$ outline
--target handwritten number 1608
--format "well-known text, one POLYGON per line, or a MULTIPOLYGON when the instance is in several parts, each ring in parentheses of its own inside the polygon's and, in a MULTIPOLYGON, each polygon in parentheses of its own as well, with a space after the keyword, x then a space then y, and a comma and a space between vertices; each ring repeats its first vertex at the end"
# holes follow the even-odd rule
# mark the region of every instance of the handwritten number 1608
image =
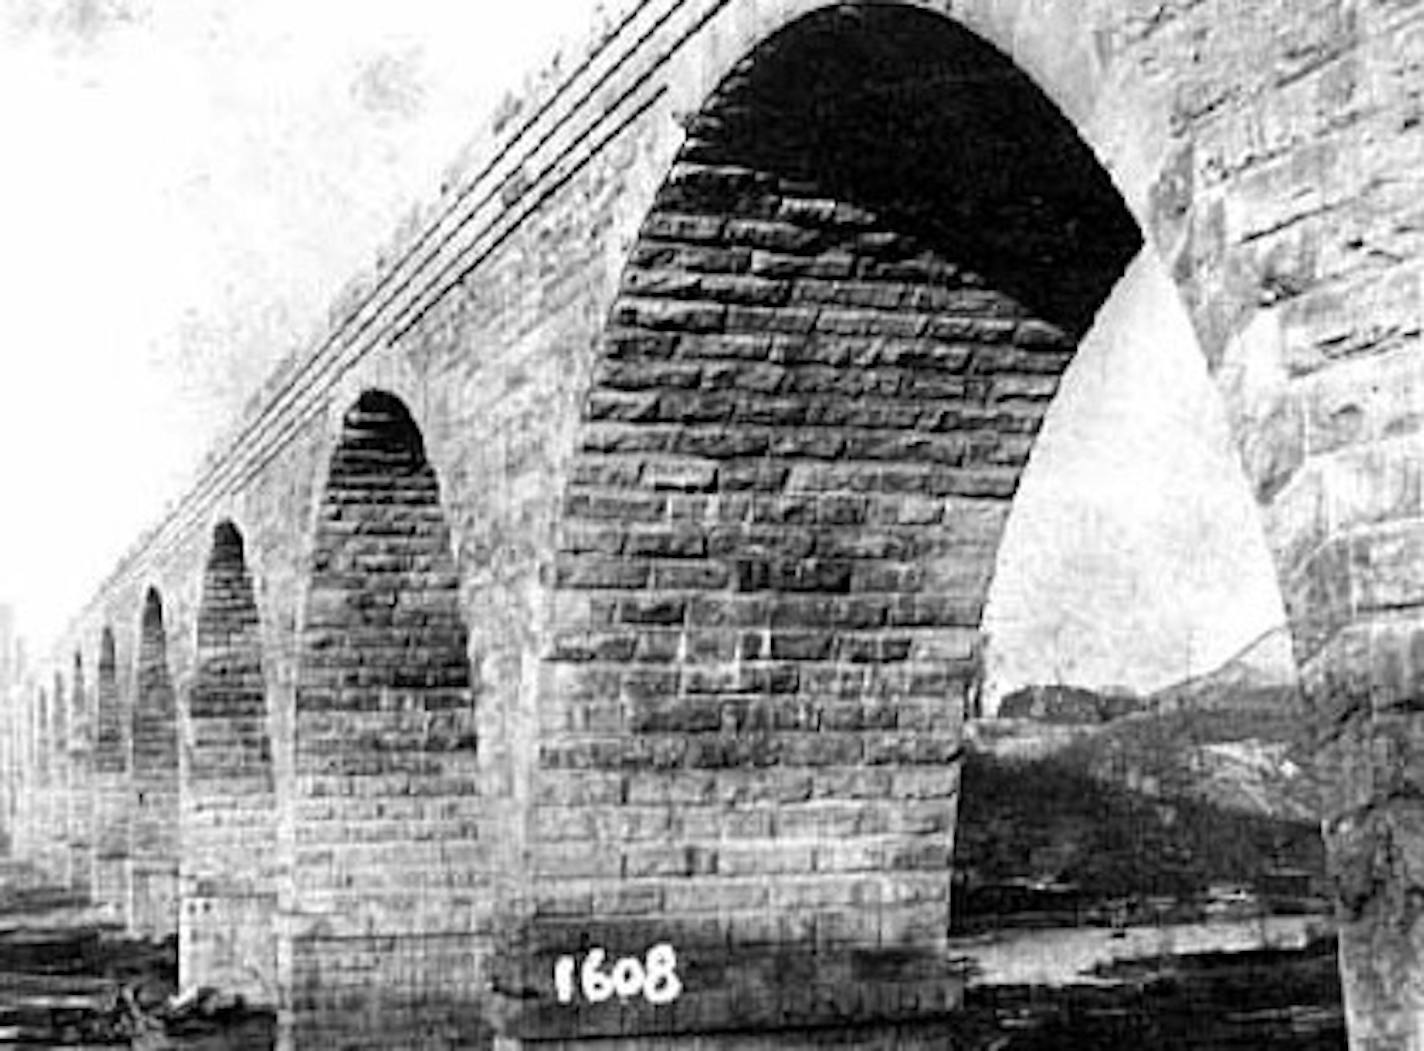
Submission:
MULTIPOLYGON (((652 947, 642 961, 635 957, 624 957, 615 961, 607 973, 601 969, 606 959, 606 952, 600 948, 590 949, 578 969, 579 988, 585 1000, 591 1003, 603 1002, 616 995, 622 1000, 641 994, 652 1004, 666 1004, 676 999, 682 991, 682 984, 676 972, 676 956, 671 944, 661 943, 652 947)), ((554 980, 557 998, 560 1003, 571 1003, 576 995, 574 976, 577 964, 576 956, 563 955, 557 959, 554 969, 554 980)))

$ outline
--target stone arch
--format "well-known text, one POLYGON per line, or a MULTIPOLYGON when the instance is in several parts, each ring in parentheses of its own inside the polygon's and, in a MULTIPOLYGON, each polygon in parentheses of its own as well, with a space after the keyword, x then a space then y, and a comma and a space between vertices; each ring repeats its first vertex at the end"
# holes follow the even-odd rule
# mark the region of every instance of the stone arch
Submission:
POLYGON ((81 651, 75 650, 72 659, 72 685, 69 716, 70 736, 68 750, 70 774, 70 792, 69 843, 71 884, 83 892, 92 895, 93 863, 93 804, 92 724, 81 651))
POLYGON ((191 742, 183 800, 182 921, 180 980, 184 986, 207 985, 239 993, 254 1002, 271 1002, 275 963, 276 855, 276 805, 259 614, 240 529, 226 518, 215 525, 205 569, 197 621, 196 668, 187 699, 191 742))
POLYGON ((131 735, 133 801, 130 856, 132 902, 130 924, 137 934, 153 937, 175 936, 178 930, 178 863, 180 844, 178 725, 175 694, 168 663, 163 601, 156 587, 147 589, 141 615, 131 735))
POLYGON ((909 5, 842 5, 811 12, 756 45, 685 124, 688 135, 634 242, 596 363, 564 502, 554 580, 553 695, 545 699, 534 795, 542 801, 530 848, 554 904, 530 922, 550 956, 586 940, 616 955, 641 952, 639 924, 581 911, 579 897, 659 902, 662 929, 693 957, 716 960, 718 988, 760 982, 773 990, 749 1007, 710 998, 689 1008, 702 1027, 806 1025, 933 1016, 946 1006, 947 879, 956 803, 960 717, 975 708, 980 671, 979 623, 1005 519, 1048 403, 1101 303, 1144 242, 1135 219, 1080 133, 1005 55, 953 21, 909 5), (657 834, 580 838, 612 823, 657 834), (874 903, 847 917, 849 902, 874 903))
POLYGON ((96 669, 95 721, 93 755, 94 798, 94 863, 93 898, 115 915, 126 915, 129 897, 129 833, 131 785, 127 735, 128 713, 124 711, 119 690, 116 648, 112 628, 106 625, 101 631, 96 669))
POLYGON ((32 692, 33 702, 30 711, 30 729, 33 766, 32 810, 35 816, 33 841, 38 852, 43 856, 46 850, 46 838, 53 826, 51 773, 52 769, 49 699, 44 687, 36 685, 32 692))
POLYGON ((62 881, 68 884, 70 857, 69 850, 71 791, 71 769, 69 759, 69 745, 68 694, 62 673, 56 669, 52 675, 52 693, 49 707, 51 752, 50 757, 50 797, 47 802, 49 815, 46 825, 46 835, 50 838, 55 858, 55 874, 62 881))
POLYGON ((436 476, 426 457, 421 431, 399 398, 375 389, 363 391, 344 416, 315 513, 314 538, 300 639, 295 711, 296 818, 294 872, 299 928, 293 937, 293 983, 298 1001, 297 1032, 314 1041, 369 1040, 384 1047, 384 1035, 444 1024, 471 1038, 475 1021, 461 1005, 476 987, 475 936, 487 898, 489 845, 481 842, 473 684, 450 537, 436 476), (363 969, 339 969, 342 961, 361 959, 363 969))

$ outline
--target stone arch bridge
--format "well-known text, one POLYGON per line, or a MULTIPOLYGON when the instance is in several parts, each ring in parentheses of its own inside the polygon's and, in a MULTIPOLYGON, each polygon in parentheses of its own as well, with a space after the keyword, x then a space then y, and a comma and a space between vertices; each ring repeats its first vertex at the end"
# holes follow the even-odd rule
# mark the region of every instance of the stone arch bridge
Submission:
POLYGON ((804 1046, 835 1030, 871 1046, 934 1046, 952 1006, 944 951, 962 719, 977 714, 980 615, 1001 531, 1045 409, 1099 305, 1138 251, 1154 252, 1173 278, 1227 409, 1273 552, 1330 790, 1322 808, 1343 923, 1342 968, 1353 1047, 1424 1050, 1424 806, 1421 801, 1424 554, 1420 260, 1424 235, 1424 6, 1410 0, 975 0, 827 4, 811 0, 640 0, 491 128, 436 200, 334 307, 326 337, 277 372, 193 488, 104 582, 7 717, 5 787, 18 849, 85 889, 140 933, 180 933, 184 981, 227 985, 279 1005, 291 1047, 568 1045, 605 1037, 626 1048, 804 1046), (561 1001, 555 975, 560 955, 641 956, 656 942, 674 946, 680 997, 561 1001))

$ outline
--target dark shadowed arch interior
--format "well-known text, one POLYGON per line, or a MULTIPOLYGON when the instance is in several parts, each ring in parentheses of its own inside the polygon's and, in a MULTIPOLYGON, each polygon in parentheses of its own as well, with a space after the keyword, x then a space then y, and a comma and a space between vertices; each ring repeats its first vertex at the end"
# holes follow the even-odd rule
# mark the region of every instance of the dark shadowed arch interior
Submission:
POLYGON ((71 772, 68 750, 69 746, 68 695, 62 673, 55 671, 52 680, 52 690, 49 712, 51 723, 49 730, 50 750, 50 815, 47 831, 62 859, 61 864, 67 868, 70 808, 71 772))
POLYGON ((38 687, 35 694, 36 702, 32 711, 34 720, 32 729, 36 760, 37 783, 42 786, 48 786, 51 766, 50 755, 50 746, 51 738, 49 722, 49 701, 44 687, 38 687))
POLYGON ((184 803, 182 891, 184 902, 181 981, 186 985, 209 985, 257 998, 268 992, 261 983, 273 979, 276 839, 275 804, 259 616, 241 534, 231 521, 216 524, 205 572, 197 624, 197 662, 188 704, 192 743, 184 803))
POLYGON ((141 934, 162 936, 178 932, 177 889, 179 834, 179 760, 175 696, 167 660, 163 607, 159 592, 151 587, 146 593, 141 619, 132 728, 133 783, 134 801, 131 849, 133 904, 132 926, 141 934))
POLYGON ((205 569, 198 621, 198 661, 190 703, 195 742, 190 773, 196 785, 208 785, 215 793, 229 787, 234 795, 270 794, 272 787, 271 752, 267 726, 260 629, 251 578, 246 567, 241 534, 231 522, 224 521, 215 526, 210 555, 205 569))
POLYGON ((298 906, 317 926, 295 944, 296 980, 312 1013, 297 1021, 310 1040, 337 1039, 322 1027, 362 1030, 379 1044, 383 1027, 434 1023, 445 1005, 471 996, 470 939, 486 865, 477 827, 475 715, 465 626, 460 615, 458 581, 437 478, 425 454, 421 433, 399 398, 370 389, 346 413, 317 511, 296 698, 297 856, 298 906), (369 1013, 337 1017, 349 990, 357 989, 369 1013), (370 963, 365 971, 338 969, 335 964, 354 955, 370 963))
POLYGON ((87 724, 89 717, 88 700, 82 654, 77 650, 72 655, 72 684, 70 710, 70 725, 75 728, 77 737, 81 728, 87 732, 87 724))
POLYGON ((69 843, 71 884, 88 893, 92 888, 92 840, 93 806, 92 724, 82 656, 77 650, 73 653, 68 752, 70 771, 69 817, 69 843))
POLYGON ((112 629, 105 625, 101 632, 97 665, 96 702, 93 760, 94 794, 94 864, 93 893, 95 900, 115 913, 123 914, 128 906, 128 879, 129 825, 133 792, 129 780, 130 770, 126 729, 128 717, 120 698, 115 641, 112 629))
POLYGON ((53 675, 52 701, 49 708, 51 723, 50 732, 51 748, 51 772, 60 789, 56 794, 58 817, 61 827, 54 830, 63 838, 64 832, 62 826, 67 817, 68 743, 69 725, 67 715, 68 704, 65 683, 61 673, 56 671, 53 675))
MULTIPOLYGON (((671 868, 644 843, 569 844, 556 831, 580 820, 552 815, 534 852, 568 879, 569 908, 597 872, 600 894, 664 895, 665 935, 693 956, 727 963, 717 988, 758 980, 767 994, 730 1012, 710 998, 701 1025, 785 1025, 789 1003, 808 1026, 888 1009, 888 1016, 935 1013, 950 995, 944 942, 962 714, 974 704, 980 671, 978 627, 1004 520, 1044 414, 1080 337, 1142 243, 1133 218, 1075 129, 1004 55, 948 19, 902 5, 831 6, 796 21, 745 56, 686 125, 688 137, 640 230, 604 337, 567 494, 556 583, 570 600, 560 605, 553 659, 561 665, 563 733, 541 752, 542 776, 555 785, 595 770, 619 774, 623 808, 661 807, 684 862, 671 868), (768 897, 743 891, 747 877, 771 884, 768 897)), ((550 908, 548 941, 631 943, 615 919, 589 936, 584 918, 562 920, 550 908)), ((577 790, 550 786, 545 795, 577 799, 577 790)))
POLYGON ((107 626, 102 630, 97 668, 97 719, 94 758, 96 774, 122 774, 127 771, 128 761, 124 730, 125 719, 119 697, 115 643, 112 630, 107 626))

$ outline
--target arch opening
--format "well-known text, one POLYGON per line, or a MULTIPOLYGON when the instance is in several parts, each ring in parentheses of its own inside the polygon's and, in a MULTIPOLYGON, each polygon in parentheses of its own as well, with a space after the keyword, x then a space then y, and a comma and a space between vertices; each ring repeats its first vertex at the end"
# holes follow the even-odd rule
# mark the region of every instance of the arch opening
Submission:
POLYGON ((275 973, 276 849, 275 798, 259 614, 240 530, 226 519, 215 526, 204 574, 197 623, 196 667, 188 701, 191 748, 184 795, 180 983, 185 987, 205 985, 232 991, 256 1003, 272 1002, 275 973))
POLYGON ((68 844, 70 884, 85 895, 92 895, 93 863, 93 795, 92 728, 82 655, 77 649, 72 656, 72 689, 70 698, 68 759, 70 774, 68 844))
POLYGON ((52 771, 50 709, 48 694, 42 685, 34 689, 34 702, 30 712, 32 724, 31 735, 34 776, 34 809, 37 816, 36 844, 42 851, 45 846, 44 838, 52 828, 52 798, 51 775, 52 771))
POLYGON ((297 1032, 312 1040, 370 1040, 384 1047, 385 1034, 443 1023, 473 1039, 478 1023, 468 1004, 478 988, 473 953, 489 883, 488 844, 481 842, 473 685, 451 541, 435 472, 426 457, 421 432, 402 401, 387 392, 367 389, 345 415, 318 506, 300 644, 296 706, 297 848, 294 867, 299 909, 312 921, 294 940, 294 980, 307 1009, 296 1017, 297 1032), (370 963, 364 972, 339 969, 353 954, 370 963), (359 990, 363 1010, 350 1012, 351 995, 359 990))
MULTIPOLYGON (((952 999, 955 980, 944 968, 963 717, 977 715, 982 669, 981 617, 1006 517, 1050 400, 1098 310, 1143 244, 1135 222, 1078 132, 1008 58, 944 17, 895 4, 826 7, 789 25, 739 61, 697 114, 632 248, 594 369, 566 494, 553 582, 560 593, 550 653, 558 687, 536 770, 536 796, 561 802, 531 835, 534 863, 558 874, 540 884, 575 913, 577 895, 662 896, 664 930, 728 968, 718 981, 758 980, 766 994, 750 1016, 709 999, 699 1025, 840 1026, 846 1018, 929 1020, 952 999), (669 869, 638 840, 570 844, 561 831, 613 819, 645 826, 659 810, 686 863, 669 869), (589 802, 602 776, 618 778, 618 795, 589 802), (763 880, 768 897, 739 893, 747 876, 763 880)), ((611 916, 564 918, 531 917, 539 944, 632 944, 631 924, 611 916)))
POLYGON ((49 712, 51 721, 50 732, 50 793, 47 803, 48 818, 46 824, 46 831, 53 857, 53 868, 55 876, 64 883, 68 883, 70 876, 70 857, 69 848, 71 793, 72 788, 69 749, 68 695, 62 673, 55 671, 52 677, 52 691, 49 712))
POLYGON ((180 842, 179 783, 179 753, 176 701, 168 664, 163 605, 159 592, 151 587, 146 592, 141 616, 131 735, 132 764, 131 835, 130 851, 131 887, 130 925, 137 934, 159 938, 178 933, 179 924, 178 871, 180 842))
POLYGON ((96 709, 93 755, 94 802, 94 857, 93 898, 114 917, 126 919, 129 900, 129 830, 133 792, 129 759, 128 736, 130 713, 126 711, 120 696, 115 638, 112 629, 106 625, 101 632, 97 664, 96 709))

